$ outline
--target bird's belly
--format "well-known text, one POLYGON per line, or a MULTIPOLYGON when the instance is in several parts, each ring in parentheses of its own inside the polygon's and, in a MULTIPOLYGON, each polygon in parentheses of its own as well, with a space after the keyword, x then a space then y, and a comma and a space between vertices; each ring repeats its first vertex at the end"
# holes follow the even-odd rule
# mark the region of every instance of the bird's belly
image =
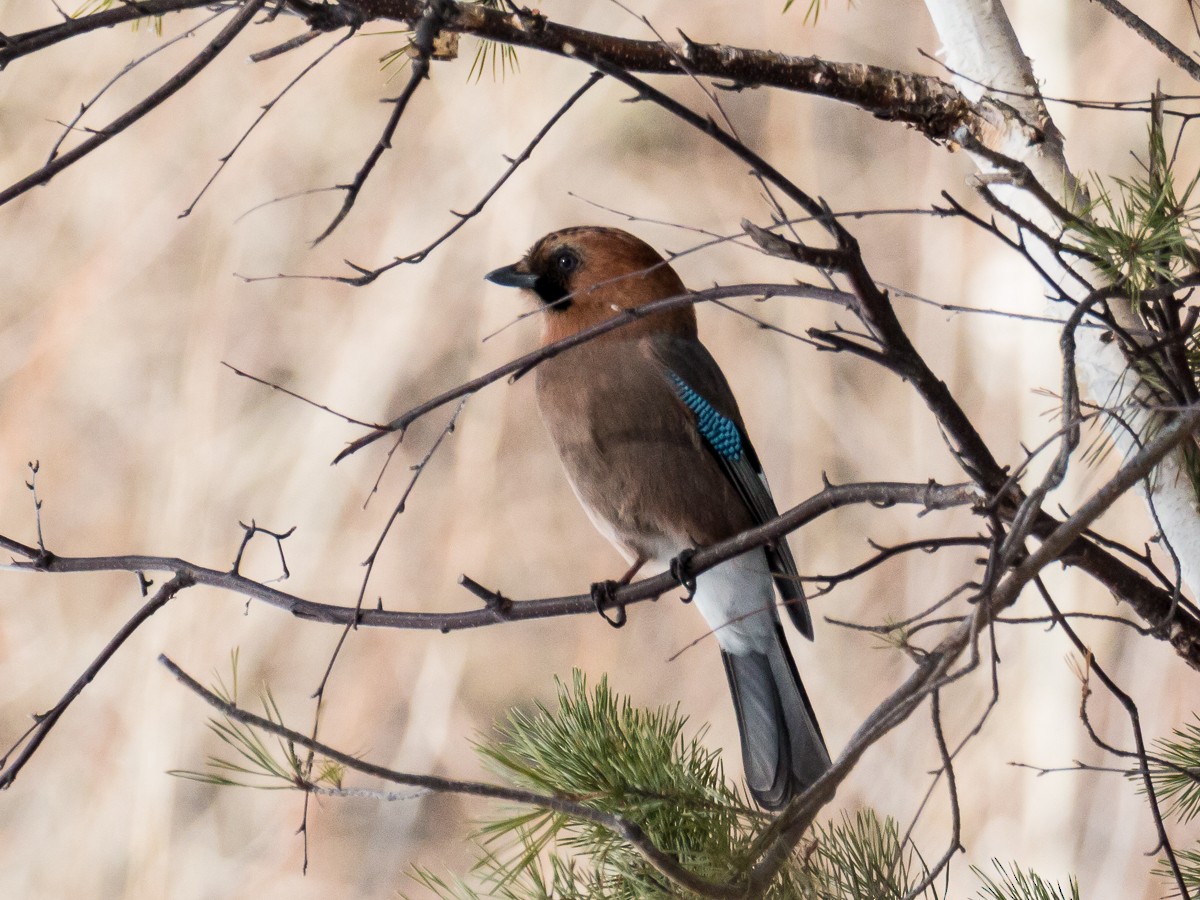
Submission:
POLYGON ((637 515, 624 491, 610 490, 600 491, 592 483, 581 484, 567 465, 568 481, 579 502, 596 530, 603 536, 631 563, 639 557, 646 561, 661 561, 664 566, 673 558, 692 545, 682 536, 650 525, 637 515))
MULTIPOLYGON (((764 551, 758 547, 697 576, 693 601, 723 650, 738 655, 760 651, 774 640, 778 619, 774 586, 764 551)), ((652 568, 666 569, 680 553, 698 546, 678 525, 687 516, 663 517, 655 514, 654 504, 645 505, 656 486, 611 478, 578 479, 568 462, 567 474, 573 490, 594 526, 630 562, 641 556, 652 568)))

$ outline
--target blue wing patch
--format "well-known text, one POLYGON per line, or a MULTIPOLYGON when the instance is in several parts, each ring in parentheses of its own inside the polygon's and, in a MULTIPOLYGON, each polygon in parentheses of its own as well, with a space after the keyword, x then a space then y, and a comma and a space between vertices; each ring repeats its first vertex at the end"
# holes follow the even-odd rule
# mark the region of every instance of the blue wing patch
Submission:
POLYGON ((723 458, 733 461, 740 459, 743 451, 741 435, 737 426, 734 422, 720 413, 704 398, 675 373, 668 370, 667 375, 677 396, 695 415, 698 430, 711 447, 723 458))

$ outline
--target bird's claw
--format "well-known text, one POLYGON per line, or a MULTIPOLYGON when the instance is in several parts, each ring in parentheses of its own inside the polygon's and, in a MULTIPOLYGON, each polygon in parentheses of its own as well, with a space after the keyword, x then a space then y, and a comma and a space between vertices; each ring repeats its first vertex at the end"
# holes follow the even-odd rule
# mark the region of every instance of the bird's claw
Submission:
POLYGON ((697 586, 695 576, 687 574, 696 551, 692 549, 685 549, 672 559, 669 568, 670 574, 688 593, 682 602, 689 603, 693 600, 697 586))
POLYGON ((624 605, 616 602, 615 597, 615 591, 620 585, 612 579, 591 584, 591 598, 599 615, 613 628, 621 628, 627 623, 627 617, 624 605), (612 605, 614 612, 611 616, 607 610, 612 605))

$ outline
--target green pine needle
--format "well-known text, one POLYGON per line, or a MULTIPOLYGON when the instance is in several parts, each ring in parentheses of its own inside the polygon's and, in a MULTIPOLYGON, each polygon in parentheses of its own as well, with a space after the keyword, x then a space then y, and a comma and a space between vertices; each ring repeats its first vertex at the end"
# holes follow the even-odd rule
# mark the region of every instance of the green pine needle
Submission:
MULTIPOLYGON (((902 849, 896 821, 889 817, 881 821, 873 810, 863 809, 852 816, 844 811, 841 822, 818 826, 815 830, 815 850, 809 858, 806 868, 818 889, 812 896, 823 898, 900 898, 907 896, 914 886, 928 875, 928 869, 912 844, 902 849)), ((931 898, 940 896, 932 884, 921 896, 931 898)))
MULTIPOLYGON (((821 11, 828 4, 828 0, 810 0, 801 24, 817 26, 821 11)), ((794 4, 795 0, 786 0, 783 10, 784 14, 788 12, 794 4)), ((854 0, 847 0, 847 8, 853 8, 854 4, 854 0)))
MULTIPOLYGON (((1189 893, 1193 895, 1200 891, 1200 845, 1196 849, 1186 850, 1176 850, 1175 855, 1183 881, 1189 893)), ((1159 859, 1153 874, 1168 881, 1172 884, 1176 884, 1174 873, 1166 859, 1159 859)), ((1165 896, 1177 898, 1180 894, 1177 887, 1165 896)))
MULTIPOLYGON (((703 731, 690 737, 678 708, 638 709, 612 692, 604 678, 592 689, 577 670, 569 686, 559 682, 556 705, 538 704, 532 713, 513 712, 493 737, 476 745, 487 764, 507 781, 529 789, 571 799, 626 817, 640 826, 652 842, 702 878, 730 882, 744 876, 752 862, 751 847, 770 819, 726 781, 719 753, 702 745, 703 731)), ((468 880, 443 878, 420 868, 413 873, 416 880, 441 898, 499 897, 507 900, 536 897, 643 898, 689 895, 665 881, 631 845, 600 826, 546 810, 524 808, 486 822, 476 834, 481 855, 468 880)), ((849 900, 856 898, 903 898, 928 871, 913 847, 901 848, 896 822, 866 810, 813 830, 764 895, 770 898, 849 900)), ((920 896, 934 900, 940 895, 931 887, 920 896)))
MULTIPOLYGON (((72 14, 72 18, 78 18, 98 12, 105 11, 114 5, 118 0, 84 0, 81 6, 72 14)), ((161 37, 163 32, 163 15, 152 16, 152 25, 157 36, 161 37)), ((133 25, 134 31, 139 28, 142 19, 133 19, 133 25)))
MULTIPOLYGON (((476 51, 466 80, 479 82, 490 63, 492 80, 503 80, 510 71, 514 73, 520 71, 516 47, 481 38, 477 42, 476 51)), ((411 31, 378 32, 374 34, 402 34, 405 42, 399 47, 383 55, 380 59, 381 70, 394 69, 388 80, 392 80, 405 70, 416 51, 411 31)), ((503 0, 474 0, 480 5, 487 8, 502 10, 506 8, 503 0)))
MULTIPOLYGON (((299 756, 292 744, 280 738, 271 747, 254 729, 228 717, 208 720, 209 729, 233 752, 232 759, 214 755, 207 758, 207 771, 169 770, 169 775, 222 787, 237 786, 271 790, 302 789, 305 784, 314 784, 330 787, 341 787, 344 771, 343 765, 322 759, 315 760, 315 775, 308 773, 308 762, 299 756)), ((238 694, 238 671, 239 653, 236 649, 231 652, 231 690, 218 673, 211 689, 225 702, 236 705, 238 694)), ((260 697, 266 719, 281 725, 284 719, 269 687, 265 687, 260 697)))
MULTIPOLYGON (((473 78, 477 82, 481 79, 485 68, 490 61, 491 75, 493 80, 503 80, 511 69, 514 74, 519 71, 519 66, 516 48, 512 46, 482 39, 478 43, 477 50, 468 75, 468 82, 473 78)), ((483 7, 499 10, 506 10, 505 0, 477 0, 483 7)))
POLYGON ((389 51, 379 58, 379 63, 382 71, 393 70, 388 79, 389 82, 405 70, 410 62, 415 51, 415 45, 412 31, 406 30, 395 30, 391 31, 378 32, 374 34, 395 34, 403 36, 403 43, 397 48, 389 51))
MULTIPOLYGON (((1194 332, 1180 337, 1176 330, 1182 319, 1183 299, 1167 296, 1148 302, 1143 297, 1148 290, 1170 289, 1200 269, 1200 252, 1196 251, 1200 206, 1192 201, 1200 173, 1182 186, 1175 179, 1160 119, 1152 114, 1143 173, 1130 179, 1092 177, 1092 191, 1096 198, 1067 231, 1067 237, 1095 265, 1109 285, 1118 286, 1131 303, 1148 335, 1144 343, 1154 348, 1132 363, 1146 388, 1140 401, 1148 407, 1159 404, 1172 405, 1174 397, 1187 393, 1186 383, 1200 383, 1200 335, 1194 332)), ((1200 494, 1200 452, 1194 444, 1184 443, 1182 451, 1184 468, 1194 490, 1200 494)), ((1140 417, 1140 440, 1150 440, 1170 419, 1154 413, 1140 417)), ((1121 425, 1110 423, 1113 431, 1121 425)))
MULTIPOLYGON (((636 821, 656 844, 703 877, 728 878, 738 871, 750 842, 745 820, 761 818, 745 796, 727 785, 719 754, 704 747, 698 735, 688 738, 683 735, 686 721, 676 709, 640 710, 611 692, 605 678, 591 691, 582 673, 575 671, 571 688, 559 682, 558 707, 553 711, 540 703, 534 713, 512 712, 494 740, 478 744, 478 751, 493 770, 510 782, 532 790, 579 799, 605 811, 622 814, 636 821)), ((662 879, 633 847, 598 825, 547 812, 521 811, 516 815, 494 821, 479 831, 484 844, 495 853, 483 862, 486 868, 505 871, 501 884, 536 865, 539 854, 557 844, 590 856, 596 864, 596 872, 585 880, 654 893, 662 889, 662 879)), ((550 880, 581 877, 577 866, 554 868, 550 880)))
POLYGON ((1169 764, 1165 765, 1151 761, 1149 774, 1159 799, 1171 801, 1165 814, 1176 817, 1182 823, 1189 823, 1200 811, 1200 716, 1194 715, 1196 721, 1174 729, 1174 738, 1156 740, 1156 755, 1169 764))
POLYGON ((971 866, 972 870, 984 885, 976 896, 990 900, 1080 900, 1078 883, 1073 876, 1069 877, 1066 891, 1057 883, 1051 884, 1031 869, 1023 870, 1014 862, 1009 870, 997 859, 993 859, 992 863, 998 874, 999 880, 997 881, 977 867, 971 866))
POLYGON ((516 47, 484 39, 479 39, 477 50, 467 77, 468 82, 473 79, 477 82, 482 78, 485 69, 490 61, 491 75, 493 80, 503 80, 510 70, 515 74, 520 71, 516 47))
POLYGON ((1190 202, 1200 174, 1179 190, 1173 175, 1161 128, 1152 123, 1148 141, 1148 162, 1144 164, 1145 174, 1131 179, 1113 178, 1110 185, 1093 176, 1092 183, 1096 198, 1075 228, 1082 249, 1090 255, 1109 283, 1125 285, 1135 303, 1145 290, 1176 281, 1190 269, 1195 259, 1194 245, 1200 207, 1190 202))
MULTIPOLYGON (((824 0, 810 0, 809 5, 805 13, 803 24, 809 24, 811 18, 811 23, 816 26, 824 0)), ((786 0, 783 10, 784 14, 788 12, 794 4, 795 0, 786 0)))

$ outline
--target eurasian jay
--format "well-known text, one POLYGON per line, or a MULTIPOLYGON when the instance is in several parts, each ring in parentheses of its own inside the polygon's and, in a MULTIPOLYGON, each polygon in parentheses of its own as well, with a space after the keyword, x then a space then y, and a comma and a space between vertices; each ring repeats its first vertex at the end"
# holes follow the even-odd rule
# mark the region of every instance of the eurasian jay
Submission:
MULTIPOLYGON (((535 369, 538 406, 574 491, 594 525, 630 563, 624 584, 647 562, 665 566, 682 553, 725 539, 776 516, 777 510, 728 383, 711 355, 698 338, 695 310, 689 305, 647 316, 545 360, 535 369)), ((788 543, 783 537, 698 575, 693 600, 714 633, 721 650, 739 725, 746 781, 755 800, 766 809, 778 809, 822 775, 831 766, 828 752, 784 635, 776 607, 775 588, 798 631, 812 639, 812 623, 788 543)), ((525 289, 542 305, 543 341, 547 345, 645 303, 687 293, 677 274, 651 246, 621 229, 576 226, 540 239, 520 261, 487 274, 493 284, 525 289)))

